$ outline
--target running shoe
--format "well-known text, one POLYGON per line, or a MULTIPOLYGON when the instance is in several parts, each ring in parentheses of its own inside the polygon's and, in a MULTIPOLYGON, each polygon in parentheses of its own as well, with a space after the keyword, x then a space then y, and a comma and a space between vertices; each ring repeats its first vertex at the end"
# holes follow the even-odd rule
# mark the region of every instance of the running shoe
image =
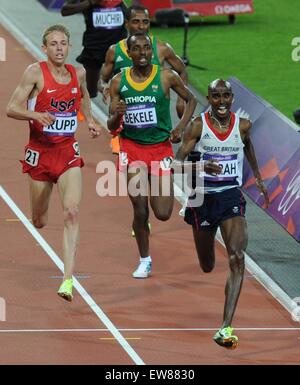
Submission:
POLYGON ((219 345, 228 349, 235 349, 238 345, 238 337, 232 334, 234 329, 229 326, 224 328, 219 329, 217 333, 215 334, 213 338, 215 342, 219 345))
POLYGON ((73 283, 72 279, 68 279, 63 281, 57 293, 60 296, 66 300, 70 302, 72 301, 73 297, 72 293, 73 283))
POLYGON ((133 272, 132 276, 135 278, 147 278, 149 277, 151 273, 152 263, 151 261, 140 261, 138 268, 133 272))
MULTIPOLYGON (((152 228, 152 227, 150 222, 148 222, 148 227, 150 233, 152 228)), ((132 228, 131 233, 132 237, 135 237, 135 233, 133 229, 132 228)))

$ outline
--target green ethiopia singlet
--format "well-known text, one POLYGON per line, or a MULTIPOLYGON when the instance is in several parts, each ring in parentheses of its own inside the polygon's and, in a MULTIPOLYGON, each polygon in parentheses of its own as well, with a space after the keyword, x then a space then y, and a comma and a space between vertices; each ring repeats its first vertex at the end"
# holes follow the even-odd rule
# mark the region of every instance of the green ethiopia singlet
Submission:
POLYGON ((148 79, 142 83, 137 83, 130 77, 130 68, 127 68, 123 71, 120 86, 120 99, 125 101, 127 108, 123 121, 123 129, 120 134, 121 137, 129 139, 141 144, 154 144, 164 142, 169 138, 172 127, 170 112, 170 99, 166 97, 163 89, 161 85, 161 68, 157 65, 152 65, 152 70, 148 79))
MULTIPOLYGON (((114 64, 114 75, 120 72, 123 68, 130 67, 132 66, 132 61, 130 57, 128 56, 127 52, 126 39, 124 39, 117 43, 115 47, 114 64)), ((160 65, 157 49, 157 42, 156 38, 152 36, 151 38, 153 50, 153 57, 151 63, 154 64, 160 65)))

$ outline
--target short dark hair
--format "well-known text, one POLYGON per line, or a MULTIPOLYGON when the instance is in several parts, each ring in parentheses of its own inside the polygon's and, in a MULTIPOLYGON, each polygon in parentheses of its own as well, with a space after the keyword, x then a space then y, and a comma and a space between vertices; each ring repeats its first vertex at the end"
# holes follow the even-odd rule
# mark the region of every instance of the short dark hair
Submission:
POLYGON ((137 11, 144 12, 149 14, 149 10, 146 8, 140 5, 135 5, 128 7, 125 12, 125 17, 127 21, 131 19, 133 10, 134 11, 137 12, 137 11))
POLYGON ((135 36, 135 38, 142 37, 144 37, 148 39, 152 47, 152 41, 150 37, 147 33, 141 32, 137 32, 133 34, 128 37, 126 43, 127 43, 127 47, 129 51, 132 45, 132 40, 135 36))

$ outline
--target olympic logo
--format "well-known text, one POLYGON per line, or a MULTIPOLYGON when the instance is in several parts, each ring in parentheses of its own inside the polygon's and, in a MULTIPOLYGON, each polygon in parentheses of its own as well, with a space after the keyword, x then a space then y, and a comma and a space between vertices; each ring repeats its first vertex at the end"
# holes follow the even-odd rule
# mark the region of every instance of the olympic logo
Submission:
POLYGON ((281 210, 283 215, 284 215, 290 210, 293 205, 300 197, 300 169, 294 176, 287 187, 286 191, 280 203, 279 204, 278 209, 279 213, 281 210))

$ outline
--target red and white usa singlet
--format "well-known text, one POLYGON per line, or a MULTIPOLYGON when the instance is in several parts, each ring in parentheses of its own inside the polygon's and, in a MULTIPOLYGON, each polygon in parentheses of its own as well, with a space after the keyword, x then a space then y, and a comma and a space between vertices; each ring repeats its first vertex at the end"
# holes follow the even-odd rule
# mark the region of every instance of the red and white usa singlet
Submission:
POLYGON ((81 92, 78 81, 75 67, 65 63, 65 67, 71 75, 71 81, 67 84, 61 84, 56 81, 48 67, 47 62, 39 62, 43 74, 44 82, 43 90, 35 97, 28 100, 28 109, 32 111, 41 112, 48 112, 54 115, 56 119, 54 123, 48 126, 44 126, 33 119, 29 122, 30 128, 30 142, 48 145, 46 144, 66 143, 74 141, 74 137, 77 127, 77 112, 80 106, 81 98, 81 92))

